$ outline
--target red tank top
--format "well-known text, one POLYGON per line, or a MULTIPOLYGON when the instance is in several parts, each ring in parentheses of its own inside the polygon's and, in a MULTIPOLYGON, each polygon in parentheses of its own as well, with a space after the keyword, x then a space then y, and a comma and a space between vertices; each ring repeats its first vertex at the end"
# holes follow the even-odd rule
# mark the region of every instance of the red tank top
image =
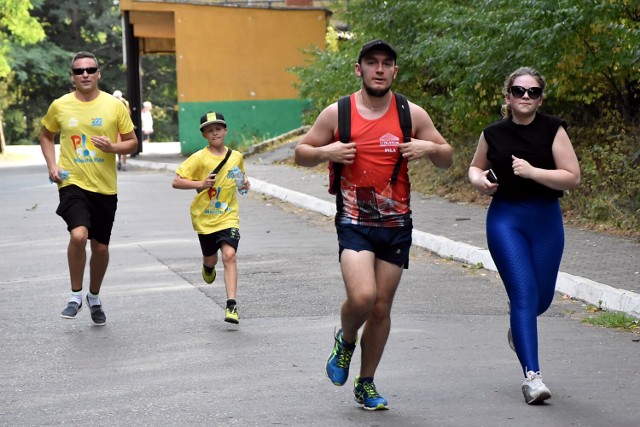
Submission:
POLYGON ((407 162, 402 163, 396 184, 391 185, 390 180, 399 155, 398 146, 403 140, 395 97, 391 96, 391 102, 385 114, 378 119, 370 120, 363 118, 356 109, 355 94, 351 94, 351 141, 356 143, 356 156, 353 164, 344 166, 341 181, 341 191, 343 202, 343 211, 338 213, 337 221, 341 223, 349 223, 369 226, 392 227, 403 226, 410 211, 410 186, 408 174, 407 162))

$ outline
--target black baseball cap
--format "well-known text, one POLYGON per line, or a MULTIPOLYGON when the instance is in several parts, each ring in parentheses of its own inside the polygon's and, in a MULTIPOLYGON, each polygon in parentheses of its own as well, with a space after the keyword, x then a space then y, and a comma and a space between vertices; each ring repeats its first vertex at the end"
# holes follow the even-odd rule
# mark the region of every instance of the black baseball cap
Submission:
POLYGON ((395 61, 397 57, 397 53, 394 47, 390 44, 384 40, 380 39, 376 39, 365 44, 362 48, 359 55, 358 60, 359 64, 362 58, 362 57, 368 53, 373 50, 383 50, 388 52, 392 57, 395 61))
POLYGON ((222 113, 216 112, 209 112, 205 114, 200 118, 200 125, 199 129, 202 130, 206 126, 210 124, 216 124, 214 123, 222 124, 227 127, 225 119, 222 113))

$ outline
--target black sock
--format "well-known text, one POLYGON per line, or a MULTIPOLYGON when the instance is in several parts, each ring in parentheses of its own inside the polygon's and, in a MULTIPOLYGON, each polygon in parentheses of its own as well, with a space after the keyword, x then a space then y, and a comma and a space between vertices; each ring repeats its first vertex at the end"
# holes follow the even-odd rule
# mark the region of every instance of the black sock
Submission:
POLYGON ((234 299, 228 299, 226 303, 227 308, 231 309, 232 308, 236 305, 236 300, 234 299))
POLYGON ((211 274, 213 272, 214 268, 215 267, 209 267, 204 264, 203 265, 204 269, 207 274, 211 274))

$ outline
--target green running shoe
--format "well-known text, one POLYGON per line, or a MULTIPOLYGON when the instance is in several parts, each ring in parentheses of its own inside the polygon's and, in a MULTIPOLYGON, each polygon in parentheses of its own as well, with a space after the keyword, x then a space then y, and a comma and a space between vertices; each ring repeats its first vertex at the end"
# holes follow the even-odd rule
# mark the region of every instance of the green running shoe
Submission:
POLYGON ((357 403, 364 405, 364 409, 372 411, 379 410, 388 410, 388 401, 377 392, 375 385, 372 381, 360 382, 357 375, 354 382, 354 398, 357 403))
POLYGON ((234 306, 228 307, 226 308, 225 313, 225 317, 224 321, 229 323, 238 324, 239 322, 239 318, 237 309, 237 305, 232 305, 234 306))
POLYGON ((204 280, 207 284, 212 284, 216 277, 216 271, 213 267, 211 273, 207 273, 207 267, 203 264, 202 272, 202 276, 204 280))

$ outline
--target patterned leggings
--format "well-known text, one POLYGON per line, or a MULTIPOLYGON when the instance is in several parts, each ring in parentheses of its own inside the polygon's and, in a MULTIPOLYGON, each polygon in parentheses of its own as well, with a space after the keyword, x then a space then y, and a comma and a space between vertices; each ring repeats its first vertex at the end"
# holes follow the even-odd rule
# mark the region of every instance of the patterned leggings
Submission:
POLYGON ((564 232, 560 205, 557 199, 540 199, 517 201, 493 199, 487 213, 486 230, 488 247, 503 282, 510 301, 510 322, 515 349, 525 375, 527 371, 539 371, 538 350, 537 317, 548 309, 554 297, 555 287, 564 245, 564 232))

